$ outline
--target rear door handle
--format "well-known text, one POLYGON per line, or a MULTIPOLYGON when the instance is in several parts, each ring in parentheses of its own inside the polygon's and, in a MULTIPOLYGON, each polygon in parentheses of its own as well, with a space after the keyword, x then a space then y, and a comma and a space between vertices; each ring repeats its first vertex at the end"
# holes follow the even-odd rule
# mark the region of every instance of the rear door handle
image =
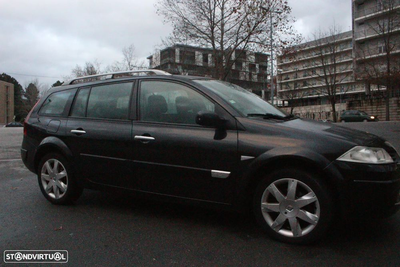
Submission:
POLYGON ((86 134, 86 131, 77 129, 75 130, 71 130, 71 133, 78 135, 86 134))
POLYGON ((135 137, 134 135, 134 140, 144 141, 148 142, 149 141, 155 141, 155 138, 150 136, 140 136, 136 135, 135 137))

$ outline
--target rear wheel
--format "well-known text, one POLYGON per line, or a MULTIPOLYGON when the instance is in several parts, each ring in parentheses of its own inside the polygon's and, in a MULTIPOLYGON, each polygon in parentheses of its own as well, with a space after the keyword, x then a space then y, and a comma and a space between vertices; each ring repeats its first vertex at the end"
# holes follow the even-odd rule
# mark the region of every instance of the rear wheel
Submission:
POLYGON ((258 222, 262 227, 272 238, 289 243, 304 244, 310 243, 322 238, 327 231, 333 218, 332 201, 328 191, 324 184, 319 181, 318 177, 303 171, 294 169, 292 170, 279 170, 267 176, 259 183, 254 196, 253 206, 255 215, 258 222))
POLYGON ((57 153, 50 153, 43 157, 39 164, 38 173, 38 180, 41 191, 48 201, 52 203, 61 205, 66 204, 71 204, 79 198, 82 193, 83 189, 77 182, 75 178, 68 162, 63 156, 57 153))

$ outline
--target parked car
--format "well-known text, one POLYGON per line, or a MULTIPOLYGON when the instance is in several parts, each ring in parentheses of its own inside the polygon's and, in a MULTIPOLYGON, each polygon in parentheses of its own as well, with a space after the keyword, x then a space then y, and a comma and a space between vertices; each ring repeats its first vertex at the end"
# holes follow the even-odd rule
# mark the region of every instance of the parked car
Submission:
POLYGON ((11 122, 7 124, 3 127, 23 127, 23 124, 22 124, 18 122, 11 122))
POLYGON ((378 119, 376 116, 368 115, 366 112, 357 110, 349 110, 343 112, 340 119, 341 122, 361 122, 378 121, 378 119))
POLYGON ((391 144, 379 137, 363 132, 355 131, 331 124, 300 119, 292 115, 288 115, 246 90, 232 84, 208 78, 170 75, 161 71, 149 70, 138 72, 117 73, 79 78, 48 91, 32 110, 25 121, 21 156, 28 169, 37 174, 40 189, 47 200, 54 204, 68 204, 77 200, 84 188, 124 190, 143 196, 152 196, 159 199, 205 204, 242 211, 251 210, 260 225, 271 237, 285 242, 302 244, 312 242, 322 238, 335 218, 365 214, 372 217, 393 215, 399 208, 400 175, 398 166, 400 157, 391 144))

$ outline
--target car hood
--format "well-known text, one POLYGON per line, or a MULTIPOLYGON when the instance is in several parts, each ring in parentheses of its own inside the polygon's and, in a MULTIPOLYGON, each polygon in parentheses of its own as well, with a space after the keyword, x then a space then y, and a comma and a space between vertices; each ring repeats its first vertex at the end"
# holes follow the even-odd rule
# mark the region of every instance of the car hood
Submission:
POLYGON ((365 132, 357 130, 346 128, 342 126, 331 123, 320 122, 309 120, 297 119, 282 123, 282 126, 292 129, 314 133, 316 135, 324 135, 328 138, 334 138, 332 139, 342 140, 346 142, 352 143, 355 145, 368 145, 370 146, 380 142, 385 141, 375 135, 365 132))
POLYGON ((323 155, 331 160, 335 159, 350 149, 355 146, 366 146, 383 147, 385 140, 372 134, 356 130, 345 128, 334 124, 301 119, 297 119, 286 121, 268 120, 260 118, 238 118, 239 123, 241 123, 245 130, 239 133, 239 141, 241 145, 249 145, 252 147, 258 147, 254 144, 262 144, 260 150, 267 151, 279 147, 303 148, 323 155))

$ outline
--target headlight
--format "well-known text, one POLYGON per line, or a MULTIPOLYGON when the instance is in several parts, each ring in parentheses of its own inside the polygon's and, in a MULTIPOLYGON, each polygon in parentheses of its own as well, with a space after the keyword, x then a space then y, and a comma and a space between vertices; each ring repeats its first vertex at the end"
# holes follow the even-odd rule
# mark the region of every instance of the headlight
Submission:
POLYGON ((374 116, 370 116, 371 119, 375 119, 375 117, 374 116))
POLYGON ((365 147, 361 146, 356 146, 345 153, 336 160, 343 161, 360 163, 377 164, 393 163, 393 160, 386 150, 382 148, 365 147))

